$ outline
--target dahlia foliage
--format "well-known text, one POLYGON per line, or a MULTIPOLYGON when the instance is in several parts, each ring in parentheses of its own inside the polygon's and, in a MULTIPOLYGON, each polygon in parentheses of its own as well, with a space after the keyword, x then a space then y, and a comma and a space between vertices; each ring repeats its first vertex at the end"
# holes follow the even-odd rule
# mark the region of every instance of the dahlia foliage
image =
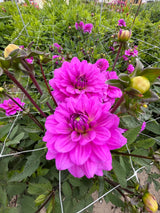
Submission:
POLYGON ((106 84, 107 79, 118 79, 116 72, 105 71, 108 69, 109 65, 108 61, 104 59, 98 61, 94 64, 89 63, 85 60, 81 62, 75 57, 69 62, 65 61, 62 66, 54 71, 54 78, 49 81, 50 85, 54 89, 52 93, 58 103, 58 106, 53 114, 48 117, 45 124, 46 130, 47 130, 43 139, 47 144, 48 151, 46 157, 48 160, 55 159, 56 167, 59 170, 68 170, 72 175, 79 178, 85 176, 91 179, 94 175, 103 176, 103 170, 112 170, 112 158, 110 150, 121 148, 128 140, 121 134, 125 131, 117 126, 119 126, 119 118, 115 114, 111 114, 109 111, 116 98, 121 97, 122 93, 120 89, 106 84))

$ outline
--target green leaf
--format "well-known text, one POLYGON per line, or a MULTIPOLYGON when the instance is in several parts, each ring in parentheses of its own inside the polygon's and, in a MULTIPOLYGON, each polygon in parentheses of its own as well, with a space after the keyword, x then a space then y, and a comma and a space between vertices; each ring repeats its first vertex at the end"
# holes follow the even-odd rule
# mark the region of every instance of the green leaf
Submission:
POLYGON ((33 183, 29 183, 28 193, 34 195, 42 194, 43 193, 47 193, 52 190, 52 186, 50 182, 48 180, 48 183, 38 183, 40 184, 33 183))
POLYGON ((116 161, 114 157, 112 162, 113 170, 114 171, 116 176, 118 180, 120 185, 124 187, 126 187, 127 183, 126 178, 126 173, 124 169, 117 160, 116 161))
POLYGON ((153 120, 155 121, 149 122, 146 124, 146 129, 158 135, 160 135, 160 125, 157 121, 153 120))
POLYGON ((11 124, 7 124, 7 125, 1 127, 0 130, 1 130, 0 133, 0 138, 4 137, 9 131, 11 127, 11 124))
POLYGON ((129 86, 130 82, 130 78, 129 78, 128 74, 122 73, 118 76, 119 78, 119 79, 121 82, 125 87, 129 86))
POLYGON ((32 197, 28 196, 23 196, 23 199, 22 197, 20 201, 21 211, 19 212, 28 213, 35 213, 36 209, 37 211, 37 206, 36 208, 34 200, 32 197))
POLYGON ((131 145, 137 138, 138 134, 140 133, 141 127, 143 125, 140 125, 135 128, 131 129, 130 129, 124 133, 124 137, 128 138, 127 139, 127 145, 131 145))
POLYGON ((111 203, 118 207, 124 207, 124 203, 123 202, 118 196, 113 194, 114 193, 110 193, 106 196, 108 196, 111 203))
POLYGON ((1 205, 0 206, 6 207, 8 202, 7 198, 7 194, 5 190, 1 188, 3 187, 0 186, 0 203, 1 205))
POLYGON ((70 197, 72 195, 72 191, 70 186, 68 182, 64 182, 62 185, 62 191, 65 197, 70 197))
POLYGON ((22 132, 20 134, 15 137, 12 141, 8 141, 6 144, 7 146, 20 143, 20 142, 23 138, 25 134, 26 133, 22 132))
POLYGON ((143 70, 140 74, 140 76, 143 76, 147 78, 150 82, 151 83, 153 83, 156 79, 156 78, 160 76, 160 68, 149 68, 151 67, 147 68, 143 69, 143 70))
POLYGON ((24 183, 20 183, 16 182, 18 183, 9 183, 7 186, 7 192, 9 195, 11 199, 14 195, 20 195, 23 191, 24 193, 25 188, 26 190, 27 185, 24 183))
POLYGON ((14 139, 13 138, 17 132, 18 130, 19 125, 16 125, 13 129, 9 137, 10 139, 14 139))
POLYGON ((76 178, 72 176, 69 177, 69 183, 70 181, 71 185, 76 187, 81 185, 81 182, 79 178, 76 178))
POLYGON ((32 155, 30 155, 27 159, 27 161, 22 172, 11 177, 10 181, 9 179, 10 182, 15 181, 21 181, 26 178, 31 176, 37 169, 38 168, 40 163, 40 159, 42 152, 38 151, 40 152, 33 152, 32 155))
POLYGON ((40 205, 44 202, 47 197, 47 195, 41 194, 36 198, 35 202, 37 204, 35 205, 40 205))
POLYGON ((156 142, 157 141, 153 138, 150 138, 146 139, 137 141, 135 145, 137 146, 135 147, 142 148, 143 147, 145 149, 149 149, 147 148, 153 147, 153 146, 156 142))
POLYGON ((123 128, 128 129, 137 127, 139 124, 138 120, 134 117, 129 115, 125 115, 121 117, 120 116, 120 121, 123 128))

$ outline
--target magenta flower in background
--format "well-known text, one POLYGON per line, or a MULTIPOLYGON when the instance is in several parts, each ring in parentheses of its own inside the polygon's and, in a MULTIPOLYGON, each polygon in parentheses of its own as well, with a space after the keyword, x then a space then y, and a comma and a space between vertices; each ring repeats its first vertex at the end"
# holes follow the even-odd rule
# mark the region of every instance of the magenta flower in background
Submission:
POLYGON ((146 122, 143 122, 142 125, 140 132, 141 133, 146 127, 146 122))
POLYGON ((84 33, 88 32, 90 34, 92 32, 93 24, 89 23, 84 25, 84 30, 83 31, 84 33))
MULTIPOLYGON (((108 84, 106 88, 104 86, 103 91, 102 102, 105 103, 109 102, 113 105, 115 101, 116 98, 120 98, 122 95, 122 93, 121 89, 117 88, 119 87, 112 86, 108 84)), ((117 73, 114 71, 107 71, 105 74, 106 81, 112 79, 118 79, 117 73)))
POLYGON ((24 45, 20 45, 19 48, 24 49, 24 45))
POLYGON ((60 68, 54 70, 54 78, 49 81, 50 86, 54 89, 53 94, 57 101, 65 101, 63 100, 69 97, 77 97, 81 94, 85 94, 89 97, 94 96, 101 96, 102 90, 106 85, 105 82, 106 80, 104 74, 100 72, 100 71, 95 64, 91 64, 84 60, 84 61, 80 62, 78 58, 74 57, 70 62, 65 61, 60 68))
POLYGON ((118 22, 118 26, 122 27, 126 27, 126 23, 125 23, 124 19, 119 19, 118 22))
POLYGON ((28 64, 33 64, 33 62, 34 58, 32 57, 25 59, 26 60, 28 64))
POLYGON ((112 169, 112 158, 110 150, 112 150, 120 148, 127 143, 127 139, 122 135, 123 130, 119 128, 119 120, 118 116, 107 111, 104 104, 100 103, 98 98, 94 97, 89 98, 85 95, 82 95, 77 98, 69 98, 64 102, 60 103, 56 109, 54 114, 49 116, 46 121, 45 126, 47 130, 44 137, 43 136, 43 141, 47 142, 46 147, 47 145, 48 151, 46 157, 47 160, 55 159, 56 168, 59 170, 67 170, 75 177, 80 178, 83 176, 90 178, 94 177, 94 175, 103 176, 103 169, 108 171, 112 169))
MULTIPOLYGON (((8 100, 4 100, 2 104, 0 104, 0 108, 4 109, 6 112, 6 116, 8 116, 16 114, 17 111, 22 111, 22 110, 13 100, 9 99, 8 100)), ((18 98, 14 98, 14 99, 17 103, 23 107, 25 104, 26 103, 20 102, 22 101, 18 98)))
POLYGON ((75 27, 78 31, 79 29, 82 30, 84 29, 84 25, 83 21, 80 21, 78 24, 76 21, 75 26, 75 27))
POLYGON ((54 45, 54 48, 55 46, 60 54, 61 52, 61 51, 63 48, 57 43, 52 44, 54 45))
POLYGON ((65 60, 64 57, 63 57, 60 55, 53 55, 52 57, 53 61, 55 59, 57 59, 55 63, 58 64, 59 60, 62 64, 65 60))
POLYGON ((125 50, 125 55, 134 57, 138 55, 138 50, 136 49, 137 47, 135 45, 134 49, 131 49, 125 50))
POLYGON ((112 46, 108 47, 110 48, 110 50, 114 51, 114 47, 112 46))
POLYGON ((129 64, 127 68, 127 71, 130 73, 132 73, 134 70, 135 69, 133 65, 131 64, 129 64))
POLYGON ((100 69, 101 73, 102 71, 106 71, 109 67, 109 62, 105 59, 101 58, 103 59, 98 59, 95 64, 96 64, 96 66, 100 69))
POLYGON ((124 61, 128 61, 130 59, 124 55, 122 56, 124 61))

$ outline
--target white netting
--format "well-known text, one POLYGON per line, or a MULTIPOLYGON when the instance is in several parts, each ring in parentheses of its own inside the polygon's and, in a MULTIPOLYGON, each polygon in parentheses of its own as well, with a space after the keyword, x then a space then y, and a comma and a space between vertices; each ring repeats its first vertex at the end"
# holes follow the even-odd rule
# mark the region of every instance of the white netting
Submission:
MULTIPOLYGON (((156 57, 156 56, 149 53, 148 52, 149 50, 160 49, 159 44, 158 42, 153 39, 153 42, 157 44, 157 45, 152 44, 142 40, 135 37, 132 37, 133 40, 141 42, 145 44, 146 44, 146 49, 140 50, 139 49, 139 54, 138 58, 147 66, 149 65, 151 66, 160 63, 160 58, 156 57), (157 61, 152 64, 149 64, 141 58, 141 53, 144 53, 149 55, 155 58, 157 61)), ((11 118, 15 118, 7 135, 2 146, 0 154, 0 158, 14 156, 26 153, 29 153, 46 149, 46 147, 30 150, 26 150, 24 151, 6 154, 4 154, 6 143, 6 142, 12 131, 16 122, 21 115, 21 112, 18 112, 18 114, 14 116, 10 116, 11 118)), ((20 14, 21 20, 23 23, 23 27, 21 31, 17 33, 17 36, 13 39, 11 43, 15 42, 21 37, 27 36, 32 39, 36 39, 36 47, 38 47, 38 43, 41 35, 42 30, 43 32, 42 25, 41 26, 37 32, 36 30, 37 37, 33 36, 30 36, 30 30, 26 28, 28 27, 30 23, 24 23, 22 15, 17 3, 16 0, 15 0, 19 14, 20 14)), ((121 186, 120 185, 120 184, 105 193, 93 202, 88 205, 84 208, 75 213, 80 213, 84 211, 88 208, 93 205, 104 197, 106 196, 114 190, 121 186)), ((126 179, 128 181, 135 177, 138 183, 139 181, 137 174, 140 171, 146 167, 144 166, 138 169, 135 169, 133 165, 132 159, 131 155, 130 157, 130 164, 133 171, 133 175, 126 179)), ((52 38, 47 38, 48 42, 49 43, 41 44, 41 45, 45 47, 50 45, 55 42, 54 41, 54 32, 53 33, 54 24, 52 25, 45 25, 45 27, 52 30, 50 32, 53 36, 52 38)), ((61 213, 63 213, 64 212, 61 192, 61 171, 59 171, 59 196, 61 208, 61 213)), ((100 26, 105 28, 108 30, 112 31, 113 30, 101 24, 101 20, 103 9, 104 1, 101 1, 101 10, 99 24, 100 26)), ((147 135, 143 133, 139 133, 147 137, 152 138, 150 135, 147 135)), ((160 117, 157 118, 152 120, 147 121, 149 122, 160 119, 160 117)), ((130 150, 126 144, 126 146, 127 150, 130 155, 130 150)), ((18 90, 18 91, 14 92, 17 93, 21 94, 22 92, 18 90)), ((0 120, 7 118, 5 117, 1 117, 0 120)), ((156 141, 160 142, 158 139, 154 138, 156 141)), ((22 97, 22 102, 24 98, 24 94, 22 97)), ((27 83, 26 88, 27 90, 28 85, 27 83)), ((43 20, 43 17, 41 17, 41 20, 43 20)), ((45 75, 49 75, 51 73, 49 73, 45 75)), ((33 113, 37 113, 35 112, 30 112, 33 113)), ((35 33, 34 29, 33 32, 35 33)), ((48 110, 49 111, 44 111, 46 112, 50 111, 48 110)), ((109 35, 108 38, 110 37, 109 35)))

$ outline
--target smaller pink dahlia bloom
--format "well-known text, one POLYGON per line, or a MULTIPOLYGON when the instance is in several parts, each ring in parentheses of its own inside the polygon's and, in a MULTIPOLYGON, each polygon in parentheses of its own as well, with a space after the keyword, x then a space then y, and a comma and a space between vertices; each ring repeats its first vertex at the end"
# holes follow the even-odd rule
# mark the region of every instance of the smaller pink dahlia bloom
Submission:
POLYGON ((102 71, 106 71, 109 67, 109 62, 105 59, 101 58, 103 59, 98 59, 95 64, 96 64, 96 66, 100 69, 101 73, 102 71))
POLYGON ((134 49, 131 49, 125 50, 125 55, 129 56, 134 57, 138 55, 138 50, 136 49, 137 47, 135 45, 134 49))
POLYGON ((132 73, 134 70, 135 69, 133 65, 131 64, 129 64, 127 68, 127 71, 130 73, 132 73))
POLYGON ((91 64, 84 60, 81 63, 78 58, 74 57, 70 62, 65 61, 60 68, 54 70, 54 78, 49 81, 50 86, 54 89, 53 94, 57 101, 64 101, 64 99, 71 97, 77 97, 81 94, 85 94, 89 97, 94 96, 100 96, 102 92, 102 89, 106 86, 105 82, 106 80, 104 74, 100 72, 99 68, 94 64, 91 64))
MULTIPOLYGON (((6 112, 6 116, 8 116, 16 114, 17 111, 22 111, 22 110, 15 102, 10 99, 6 100, 5 99, 1 105, 0 103, 0 108, 4 109, 6 112)), ((23 107, 25 104, 26 103, 20 102, 22 101, 18 98, 14 98, 14 99, 17 103, 23 107)))
POLYGON ((25 59, 28 64, 33 64, 33 62, 34 58, 32 57, 25 59))
POLYGON ((43 141, 47 142, 46 147, 47 145, 48 151, 46 157, 47 160, 55 159, 56 167, 59 170, 67 170, 75 177, 80 178, 85 175, 88 178, 92 178, 94 175, 103 176, 103 169, 108 171, 112 169, 112 158, 110 150, 112 150, 120 148, 127 143, 127 139, 122 135, 123 130, 119 128, 119 120, 118 116, 107 111, 104 104, 100 103, 96 97, 87 98, 89 97, 82 95, 75 99, 73 98, 69 98, 64 102, 59 104, 54 113, 48 117, 45 123, 46 132, 44 138, 43 136, 43 141))
MULTIPOLYGON (((113 86, 108 84, 105 92, 105 88, 104 91, 102 98, 102 102, 106 103, 107 102, 111 102, 109 103, 114 104, 116 98, 120 98, 122 96, 122 92, 120 88, 113 86)), ((117 79, 118 79, 117 73, 114 71, 107 71, 105 74, 106 80, 117 79)))
POLYGON ((124 55, 122 56, 124 61, 128 61, 130 59, 124 55))
POLYGON ((61 52, 61 51, 63 48, 57 43, 52 44, 54 45, 54 48, 55 46, 60 54, 61 52))
POLYGON ((122 27, 126 27, 126 23, 125 23, 124 19, 119 19, 118 22, 118 26, 122 27))
POLYGON ((76 30, 80 30, 78 29, 83 30, 84 29, 84 25, 83 21, 80 21, 78 24, 76 21, 75 26, 76 30))
POLYGON ((83 31, 84 33, 88 32, 90 34, 92 32, 93 24, 89 23, 87 24, 85 24, 84 27, 83 31))

